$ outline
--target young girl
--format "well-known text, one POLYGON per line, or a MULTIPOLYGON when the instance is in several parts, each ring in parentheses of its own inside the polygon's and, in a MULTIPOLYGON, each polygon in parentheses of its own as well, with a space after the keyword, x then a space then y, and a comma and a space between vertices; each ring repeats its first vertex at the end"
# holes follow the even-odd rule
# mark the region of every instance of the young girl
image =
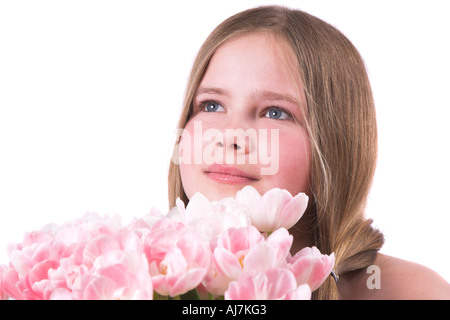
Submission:
POLYGON ((274 187, 286 189, 293 195, 303 192, 309 195, 309 207, 301 220, 289 231, 295 235, 294 251, 306 246, 317 246, 322 253, 336 253, 335 277, 330 277, 312 296, 317 299, 395 299, 450 298, 450 286, 444 279, 425 267, 377 253, 384 243, 383 234, 371 226, 372 221, 364 218, 364 209, 376 166, 377 148, 377 131, 374 105, 370 86, 363 60, 348 39, 332 26, 304 12, 277 6, 269 6, 251 9, 232 16, 217 27, 203 44, 194 63, 187 87, 184 105, 178 127, 184 132, 177 144, 169 173, 169 201, 172 208, 178 196, 186 203, 195 192, 201 192, 212 201, 232 195, 246 185, 253 185, 261 194, 274 187), (263 162, 260 148, 264 148, 271 160, 263 162), (373 286, 370 278, 374 271, 379 282, 373 286), (205 138, 205 131, 214 133, 205 138), (202 141, 195 140, 203 133, 202 141))

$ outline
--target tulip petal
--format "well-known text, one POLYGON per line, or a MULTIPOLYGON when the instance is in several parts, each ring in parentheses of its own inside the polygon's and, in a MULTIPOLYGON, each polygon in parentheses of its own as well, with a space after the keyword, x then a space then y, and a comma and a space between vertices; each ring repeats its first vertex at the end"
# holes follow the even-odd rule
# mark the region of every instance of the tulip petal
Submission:
POLYGON ((263 242, 255 246, 247 255, 244 260, 244 266, 245 270, 250 271, 265 271, 276 266, 277 257, 274 248, 267 243, 263 242))
POLYGON ((285 299, 288 300, 310 300, 311 298, 311 289, 308 284, 305 284, 301 285, 294 290, 287 293, 285 299))
POLYGON ((175 282, 172 282, 172 279, 168 280, 168 284, 170 288, 170 296, 174 297, 185 293, 193 289, 198 286, 206 274, 207 270, 203 268, 192 268, 180 276, 174 277, 175 282))
POLYGON ((237 258, 234 254, 227 250, 218 246, 214 251, 214 261, 216 265, 218 270, 227 277, 231 279, 237 279, 242 273, 242 267, 237 258))
POLYGON ((283 221, 283 227, 289 229, 295 225, 299 221, 303 215, 307 207, 308 201, 308 196, 302 193, 296 195, 293 199, 289 201, 283 209, 280 215, 280 220, 283 221))
POLYGON ((293 242, 293 236, 289 234, 288 230, 281 228, 272 233, 265 241, 272 246, 276 251, 276 265, 279 266, 285 261, 288 255, 293 242))
POLYGON ((280 299, 284 298, 285 294, 290 291, 297 289, 297 284, 294 275, 290 271, 286 269, 277 268, 275 269, 271 269, 266 272, 265 273, 268 279, 268 282, 272 284, 268 289, 268 294, 271 299, 280 299))

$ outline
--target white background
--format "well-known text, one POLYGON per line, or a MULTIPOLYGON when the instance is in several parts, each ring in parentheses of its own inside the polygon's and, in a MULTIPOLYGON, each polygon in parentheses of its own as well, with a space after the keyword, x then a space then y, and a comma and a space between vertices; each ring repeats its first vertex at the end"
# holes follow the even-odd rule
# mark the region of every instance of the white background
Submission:
MULTIPOLYGON (((48 222, 60 222, 80 216, 86 211, 122 215, 124 222, 147 213, 152 206, 167 211, 167 171, 173 138, 188 75, 197 50, 214 27, 232 14, 257 5, 275 3, 266 1, 12 1, 0 1, 0 263, 7 263, 6 243, 20 240, 24 232, 38 229, 48 222)), ((449 204, 450 156, 447 140, 450 136, 449 64, 450 50, 448 44, 450 24, 446 1, 306 1, 296 0, 277 3, 304 10, 334 25, 350 38, 365 59, 374 90, 379 126, 379 163, 367 213, 385 234, 386 244, 382 252, 429 266, 450 281, 450 208, 449 204)))

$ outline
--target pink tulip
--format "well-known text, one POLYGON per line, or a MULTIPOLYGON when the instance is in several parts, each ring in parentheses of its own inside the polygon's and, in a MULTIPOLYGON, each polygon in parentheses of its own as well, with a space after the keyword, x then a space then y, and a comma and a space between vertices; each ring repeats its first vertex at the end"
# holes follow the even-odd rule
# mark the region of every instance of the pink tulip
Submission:
MULTIPOLYGON (((82 276, 81 281, 81 289, 79 294, 80 298, 88 300, 106 300, 153 299, 153 291, 152 280, 148 270, 148 265, 144 254, 138 254, 134 252, 129 252, 121 250, 113 250, 97 258, 94 267, 89 273, 82 276)), ((64 298, 64 295, 57 291, 53 298, 64 298)))
MULTIPOLYGON (((115 217, 101 217, 95 214, 88 214, 79 219, 67 222, 60 226, 52 225, 46 226, 41 230, 25 234, 22 243, 9 246, 10 263, 11 267, 3 273, 3 291, 14 299, 75 299, 87 296, 94 297, 91 288, 100 288, 101 284, 108 283, 108 289, 111 285, 115 288, 112 296, 104 295, 97 295, 104 298, 125 297, 150 297, 147 290, 142 291, 132 286, 133 281, 129 280, 126 286, 137 289, 133 293, 125 292, 117 293, 117 286, 124 285, 121 281, 127 277, 126 268, 118 262, 113 265, 104 265, 99 269, 98 264, 114 252, 121 252, 130 255, 141 255, 144 260, 140 259, 139 265, 145 266, 146 273, 151 285, 147 262, 143 253, 143 243, 137 234, 126 228, 121 227, 120 221, 115 217), (113 278, 103 275, 108 270, 116 270, 112 274, 116 274, 119 278, 113 278), (103 280, 92 280, 92 275, 103 280), (88 285, 92 293, 87 294, 88 285), (88 277, 93 281, 87 282, 88 277)), ((143 271, 139 271, 137 267, 126 264, 131 269, 130 273, 135 277, 140 274, 139 280, 134 283, 145 283, 142 277, 143 271)))
POLYGON ((226 300, 306 300, 311 298, 311 291, 308 285, 305 284, 298 286, 295 278, 290 270, 281 268, 274 268, 263 272, 245 274, 236 281, 231 282, 228 289, 225 293, 224 296, 226 300))
POLYGON ((188 228, 178 230, 174 229, 158 229, 147 235, 145 239, 145 253, 149 264, 149 268, 153 283, 154 290, 159 294, 165 296, 169 295, 173 297, 183 294, 193 289, 198 286, 207 272, 210 264, 210 253, 209 244, 203 241, 198 235, 188 228))
POLYGON ((303 193, 293 197, 285 190, 273 189, 260 196, 253 187, 245 187, 234 197, 212 202, 200 194, 194 195, 186 206, 178 198, 177 205, 166 216, 153 208, 147 216, 133 221, 127 226, 122 226, 118 216, 104 217, 91 213, 60 225, 50 224, 38 231, 26 233, 21 243, 9 245, 8 250, 10 261, 9 266, 0 266, 0 299, 153 299, 153 291, 164 296, 176 297, 196 288, 200 289, 204 298, 224 295, 228 299, 309 299, 312 290, 316 290, 330 273, 334 263, 334 255, 322 255, 316 247, 303 249, 293 257, 288 255, 294 238, 286 230, 296 224, 306 208, 308 198, 303 193))
POLYGON ((6 295, 14 299, 19 300, 25 299, 22 291, 19 287, 20 285, 18 272, 12 267, 3 270, 3 275, 2 273, 3 281, 2 285, 3 287, 3 295, 6 295))
POLYGON ((59 266, 59 260, 67 249, 64 245, 51 239, 46 233, 37 232, 25 235, 23 244, 15 245, 10 245, 9 250, 11 268, 6 273, 6 277, 4 286, 7 293, 14 299, 45 299, 44 294, 49 283, 48 276, 50 270, 55 269, 59 266))
POLYGON ((214 250, 214 261, 220 273, 224 275, 231 280, 235 280, 243 273, 245 260, 248 255, 258 244, 263 243, 265 239, 255 227, 249 226, 250 227, 234 228, 230 228, 224 233, 223 237, 218 240, 217 246, 214 250))
POLYGON ((289 254, 289 253, 293 240, 292 234, 291 236, 286 229, 280 228, 271 234, 264 242, 257 245, 249 252, 244 261, 244 269, 254 271, 265 271, 271 268, 280 267, 286 267, 286 258, 289 254))
POLYGON ((279 229, 273 233, 266 239, 265 239, 254 226, 236 229, 232 228, 227 231, 221 239, 219 239, 218 244, 214 251, 214 262, 220 275, 224 276, 229 281, 236 280, 246 272, 264 272, 272 268, 283 267, 286 265, 285 260, 289 252, 292 242, 292 236, 288 234, 287 229, 279 229))
POLYGON ((314 291, 322 285, 322 284, 330 274, 334 266, 335 260, 334 252, 330 255, 324 255, 315 247, 310 248, 306 247, 298 252, 290 259, 288 259, 290 269, 294 274, 299 285, 305 283, 309 285, 312 291, 314 291))
POLYGON ((120 229, 123 227, 120 220, 120 217, 116 215, 112 216, 101 216, 95 213, 88 212, 79 219, 70 220, 58 227, 54 226, 52 231, 54 235, 55 240, 64 244, 67 246, 71 244, 75 244, 86 241, 89 241, 103 235, 113 235, 120 229))
MULTIPOLYGON (((93 277, 92 274, 98 275, 104 271, 95 273, 93 270, 98 268, 101 264, 101 270, 114 269, 120 268, 124 270, 122 278, 126 276, 129 277, 126 272, 129 270, 137 276, 139 272, 148 274, 148 264, 145 258, 144 251, 144 246, 137 234, 126 228, 118 229, 113 235, 103 235, 84 243, 80 243, 73 251, 72 255, 66 259, 61 259, 61 266, 57 271, 62 273, 65 283, 65 287, 74 292, 74 298, 81 298, 82 294, 79 291, 87 282, 83 279, 87 277, 93 277), (133 264, 132 261, 137 261, 141 264, 145 263, 145 266, 140 266, 133 264), (142 267, 146 267, 143 272, 140 268, 142 267)), ((93 282, 97 284, 108 283, 108 286, 112 285, 116 286, 122 284, 114 279, 102 276, 103 282, 93 282)), ((132 298, 132 294, 124 293, 121 299, 132 298)), ((59 279, 55 276, 50 279, 59 279)), ((136 283, 130 282, 130 286, 136 283)), ((120 271, 116 274, 120 275, 120 271)), ((148 297, 148 293, 144 296, 148 297)), ((107 297, 112 298, 112 296, 107 297)))
POLYGON ((231 228, 227 229, 222 236, 218 239, 217 246, 213 251, 214 255, 208 271, 204 278, 202 283, 209 292, 219 296, 223 295, 231 280, 237 279, 243 271, 243 261, 248 252, 259 243, 263 242, 264 238, 256 228, 249 226, 250 227, 231 228))
POLYGON ((25 234, 22 243, 9 245, 9 253, 11 266, 17 272, 13 277, 14 271, 9 272, 8 285, 9 290, 14 291, 13 299, 45 299, 47 289, 47 285, 53 288, 56 284, 49 279, 49 274, 58 268, 61 260, 72 255, 74 248, 84 241, 90 240, 103 234, 113 234, 119 226, 117 219, 109 218, 101 218, 95 214, 86 214, 80 219, 68 222, 58 227, 55 225, 48 225, 40 230, 25 234), (13 279, 18 281, 14 284, 12 283, 13 279))
MULTIPOLYGON (((47 286, 47 289, 44 295, 45 299, 67 300, 72 299, 81 299, 81 295, 80 291, 81 287, 81 278, 88 273, 90 269, 85 265, 82 264, 82 258, 77 257, 82 250, 76 250, 77 253, 70 257, 62 259, 60 262, 60 266, 55 270, 49 270, 49 278, 50 282, 47 286)), ((79 246, 84 248, 84 245, 79 246)))
POLYGON ((186 225, 194 228, 198 234, 206 240, 214 243, 222 235, 224 231, 230 228, 235 227, 250 226, 250 221, 246 209, 238 206, 233 198, 226 198, 219 201, 210 202, 206 197, 197 192, 190 200, 186 207, 180 199, 177 199, 175 208, 173 208, 169 214, 169 218, 180 221, 186 225))
POLYGON ((214 259, 212 259, 209 269, 205 275, 202 280, 201 286, 201 290, 205 291, 215 296, 222 296, 228 287, 231 280, 226 276, 220 272, 215 263, 214 259))
POLYGON ((127 227, 129 231, 133 232, 135 234, 140 238, 141 238, 150 232, 150 230, 153 226, 166 218, 161 212, 154 208, 152 208, 148 214, 141 218, 134 219, 129 223, 127 227))
POLYGON ((6 274, 7 268, 5 265, 0 265, 0 300, 4 300, 8 299, 8 295, 7 294, 4 290, 3 288, 4 276, 6 274))
POLYGON ((150 276, 148 270, 148 264, 144 254, 144 246, 140 239, 137 235, 126 228, 122 228, 110 235, 102 235, 88 241, 74 244, 71 251, 71 256, 60 259, 60 266, 54 270, 49 271, 47 290, 44 295, 44 299, 151 299, 153 290, 150 276))
POLYGON ((275 188, 268 191, 262 196, 252 186, 246 186, 236 194, 236 203, 248 209, 250 215, 251 223, 259 230, 263 232, 271 232, 282 227, 288 229, 295 225, 302 216, 307 207, 308 197, 305 193, 301 193, 293 197, 287 190, 275 188))

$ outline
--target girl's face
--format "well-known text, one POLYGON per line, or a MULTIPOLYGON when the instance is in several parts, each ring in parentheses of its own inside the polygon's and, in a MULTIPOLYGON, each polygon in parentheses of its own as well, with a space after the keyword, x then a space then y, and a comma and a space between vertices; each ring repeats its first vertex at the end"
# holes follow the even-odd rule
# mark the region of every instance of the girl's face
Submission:
MULTIPOLYGON (((193 103, 193 113, 182 134, 179 146, 179 160, 181 177, 185 193, 189 199, 197 192, 202 192, 210 201, 232 196, 246 185, 251 185, 262 194, 272 188, 283 188, 295 195, 301 192, 309 193, 309 145, 307 133, 302 125, 303 116, 299 105, 305 105, 304 95, 298 97, 297 86, 285 58, 273 35, 264 33, 256 33, 235 38, 222 45, 213 56, 196 93, 193 103)), ((287 56, 292 59, 293 53, 287 56)))

